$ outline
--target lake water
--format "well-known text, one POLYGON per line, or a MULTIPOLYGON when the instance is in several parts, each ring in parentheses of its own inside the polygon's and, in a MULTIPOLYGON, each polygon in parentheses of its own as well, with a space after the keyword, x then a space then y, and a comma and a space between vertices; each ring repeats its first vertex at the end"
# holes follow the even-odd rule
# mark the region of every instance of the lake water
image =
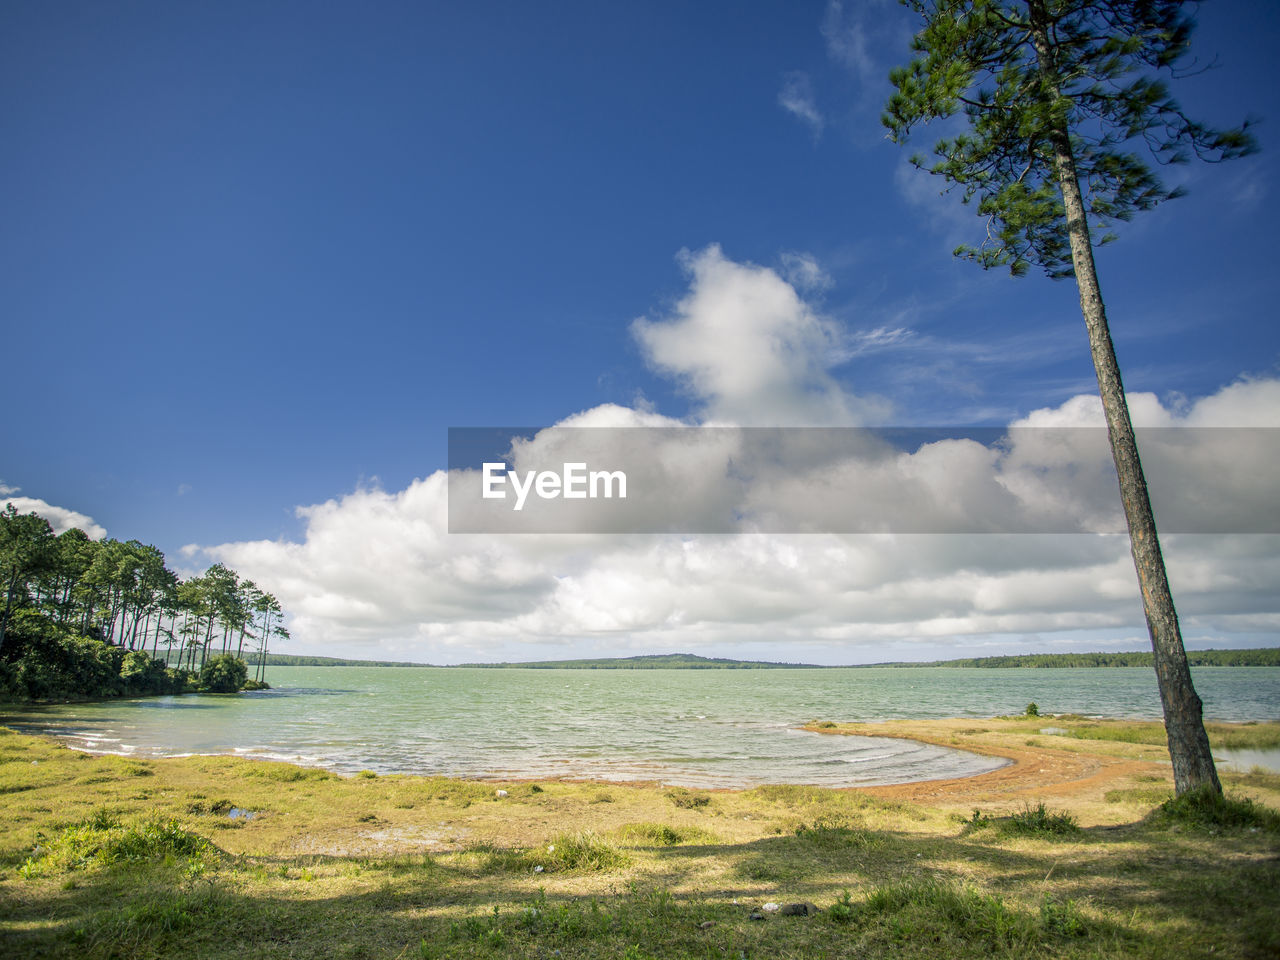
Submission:
MULTIPOLYGON (((844 668, 813 670, 540 670, 440 668, 276 667, 267 676, 275 689, 236 696, 185 696, 26 708, 0 714, 0 723, 93 751, 157 756, 224 753, 295 762, 351 773, 360 770, 465 777, 642 780, 701 787, 737 787, 779 782, 850 786, 972 775, 1000 765, 991 758, 890 738, 832 737, 794 729, 809 720, 864 721, 1019 714, 1033 700, 1042 712, 1158 719, 1160 708, 1153 670, 1140 668, 1056 669, 844 668)), ((1208 719, 1280 720, 1280 668, 1196 668, 1192 673, 1208 719)))

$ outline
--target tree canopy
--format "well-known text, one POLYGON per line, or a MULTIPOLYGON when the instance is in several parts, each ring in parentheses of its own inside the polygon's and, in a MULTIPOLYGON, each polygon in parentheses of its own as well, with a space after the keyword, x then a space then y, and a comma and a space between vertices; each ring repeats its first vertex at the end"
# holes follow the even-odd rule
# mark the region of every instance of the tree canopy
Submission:
POLYGON ((1075 273, 1054 140, 1066 134, 1083 191, 1086 216, 1099 244, 1113 239, 1112 226, 1183 192, 1167 186, 1155 168, 1197 158, 1213 161, 1241 156, 1257 148, 1247 122, 1234 129, 1218 130, 1189 118, 1169 91, 1167 79, 1189 55, 1193 21, 1183 0, 904 0, 926 20, 911 44, 918 57, 889 75, 895 88, 882 117, 893 141, 902 143, 919 124, 963 115, 963 129, 934 143, 932 159, 914 156, 915 165, 947 180, 989 223, 982 242, 957 248, 956 253, 985 267, 1006 266, 1018 276, 1035 264, 1057 279, 1075 273))
POLYGON ((166 566, 162 551, 135 540, 93 539, 74 527, 55 536, 46 520, 34 513, 21 514, 9 503, 0 514, 0 691, 13 696, 38 698, 174 692, 200 687, 226 689, 232 680, 244 687, 245 675, 224 661, 201 681, 201 669, 221 656, 242 662, 247 641, 251 650, 264 651, 271 637, 288 635, 281 623, 282 610, 276 598, 220 563, 184 581, 166 566))

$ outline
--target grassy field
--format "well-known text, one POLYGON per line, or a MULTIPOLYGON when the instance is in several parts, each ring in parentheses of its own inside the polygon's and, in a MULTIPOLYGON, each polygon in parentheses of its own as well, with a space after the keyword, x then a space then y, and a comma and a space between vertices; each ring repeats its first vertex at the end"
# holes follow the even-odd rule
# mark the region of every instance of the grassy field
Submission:
MULTIPOLYGON (((1279 956, 1280 776, 1258 772, 1224 777, 1232 803, 1161 805, 1171 796, 1167 764, 1149 741, 1157 725, 1039 717, 864 726, 813 725, 825 732, 907 735, 1010 757, 1010 767, 971 780, 860 790, 781 786, 713 793, 642 785, 478 782, 366 774, 348 778, 292 766, 222 757, 148 760, 89 755, 0 729, 0 957, 429 957, 986 958, 1272 957, 1279 956)), ((1220 726, 1213 737, 1240 747, 1275 742, 1278 724, 1220 726)))

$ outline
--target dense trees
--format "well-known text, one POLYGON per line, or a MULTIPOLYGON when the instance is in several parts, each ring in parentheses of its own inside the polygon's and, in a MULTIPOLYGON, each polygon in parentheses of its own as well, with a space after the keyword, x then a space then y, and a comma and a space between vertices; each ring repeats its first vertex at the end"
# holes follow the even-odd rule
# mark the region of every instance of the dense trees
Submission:
POLYGON ((162 551, 138 541, 92 540, 78 528, 54 536, 48 522, 34 513, 22 515, 10 503, 0 515, 0 691, 21 697, 88 696, 176 692, 197 687, 225 689, 245 687, 244 650, 264 651, 271 636, 286 636, 277 599, 219 563, 201 575, 182 581, 166 567, 162 551))
POLYGON ((1151 165, 1180 162, 1194 155, 1211 161, 1244 155, 1256 146, 1245 128, 1217 131, 1187 117, 1169 94, 1161 73, 1170 73, 1187 54, 1193 25, 1181 0, 904 0, 924 21, 912 44, 916 59, 890 74, 895 88, 883 118, 893 140, 901 142, 920 124, 948 119, 951 135, 936 142, 932 163, 918 157, 914 163, 948 182, 988 220, 984 242, 956 252, 986 267, 1006 266, 1017 276, 1038 265, 1052 278, 1074 276, 1087 328, 1154 654, 1177 793, 1204 786, 1221 792, 1202 720, 1202 705, 1193 688, 1098 281, 1093 252, 1095 233, 1177 195, 1162 184, 1151 165))

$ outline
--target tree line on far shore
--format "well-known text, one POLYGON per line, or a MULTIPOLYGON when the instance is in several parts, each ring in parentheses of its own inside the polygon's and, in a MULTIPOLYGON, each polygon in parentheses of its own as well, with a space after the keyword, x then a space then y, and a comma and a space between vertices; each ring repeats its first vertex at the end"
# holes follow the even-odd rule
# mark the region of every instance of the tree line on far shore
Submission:
POLYGON ((214 564, 204 574, 183 580, 166 567, 162 551, 138 541, 94 540, 77 527, 56 535, 46 520, 34 513, 21 514, 9 503, 0 516, 0 695, 21 700, 142 695, 197 691, 224 692, 265 687, 265 653, 272 637, 288 637, 278 599, 222 564, 214 564), (255 677, 249 679, 245 657, 256 653, 255 677))
MULTIPOLYGON (((984 668, 1149 667, 1153 667, 1153 652, 1110 652, 1009 655, 915 663, 891 664, 895 666, 922 666, 984 668)), ((1187 651, 1186 655, 1189 666, 1280 666, 1280 648, 1272 648, 1187 651)))

